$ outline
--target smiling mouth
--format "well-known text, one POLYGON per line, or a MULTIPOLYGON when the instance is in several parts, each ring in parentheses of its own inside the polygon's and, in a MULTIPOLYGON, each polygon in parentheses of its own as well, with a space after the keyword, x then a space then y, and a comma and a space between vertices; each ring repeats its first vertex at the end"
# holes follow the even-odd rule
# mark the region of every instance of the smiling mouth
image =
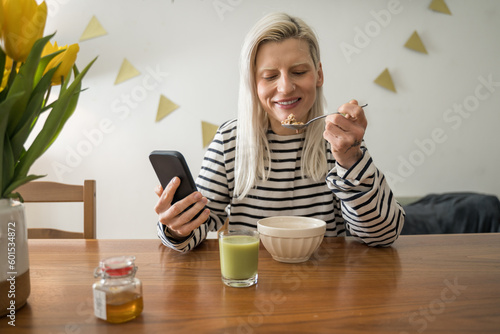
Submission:
POLYGON ((301 99, 299 98, 296 99, 287 101, 277 101, 276 103, 280 105, 285 106, 291 105, 299 101, 301 99))

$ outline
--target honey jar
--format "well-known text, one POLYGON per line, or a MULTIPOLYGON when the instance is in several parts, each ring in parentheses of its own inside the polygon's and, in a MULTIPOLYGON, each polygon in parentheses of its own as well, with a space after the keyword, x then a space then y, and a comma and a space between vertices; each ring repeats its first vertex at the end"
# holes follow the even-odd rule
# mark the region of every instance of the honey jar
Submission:
POLYGON ((101 260, 99 267, 95 267, 94 278, 101 278, 93 284, 94 308, 95 316, 108 322, 113 323, 120 323, 132 320, 138 316, 143 311, 143 306, 142 283, 135 275, 138 268, 135 265, 135 256, 119 256, 117 257, 112 257, 101 260))

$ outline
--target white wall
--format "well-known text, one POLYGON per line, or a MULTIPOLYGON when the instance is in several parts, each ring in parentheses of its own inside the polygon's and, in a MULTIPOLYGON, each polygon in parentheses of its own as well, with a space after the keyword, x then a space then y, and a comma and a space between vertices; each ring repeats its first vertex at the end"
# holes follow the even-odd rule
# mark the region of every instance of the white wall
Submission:
MULTIPOLYGON (((370 1, 182 0, 126 0, 47 0, 49 11, 46 34, 57 30, 56 39, 60 45, 77 42, 92 16, 96 16, 109 34, 81 43, 77 63, 81 69, 95 56, 100 56, 84 82, 88 90, 82 93, 77 110, 58 140, 32 168, 32 173, 49 175, 45 179, 78 184, 87 178, 97 180, 97 238, 156 238, 154 205, 157 199, 152 190, 158 182, 147 158, 153 149, 177 149, 185 155, 194 175, 198 173, 204 151, 201 134, 201 121, 219 124, 236 116, 239 48, 246 32, 262 15, 274 11, 285 11, 301 17, 317 31, 322 49, 322 62, 326 77, 325 91, 330 111, 353 97, 370 105, 366 109, 369 125, 365 139, 377 166, 387 174, 396 196, 419 196, 434 192, 471 191, 500 195, 499 167, 500 119, 500 2, 493 0, 468 1, 446 0, 453 16, 437 13, 427 8, 431 0, 370 1), (125 57, 143 74, 122 84, 114 85, 115 78, 125 57), (155 120, 160 93, 172 100, 181 107, 157 124, 155 120), (386 67, 391 71, 398 93, 393 93, 372 82, 386 67), (405 48, 404 44, 414 30, 418 31, 429 53, 425 55, 405 48), (396 10, 383 23, 375 18, 395 5, 396 10), (348 57, 340 49, 348 43, 359 51, 348 57), (495 83, 489 89, 482 86, 484 79, 495 83), (359 32, 367 30, 370 37, 363 41, 359 32), (463 116, 453 111, 458 106, 464 110, 463 116), (101 130, 102 121, 111 124, 101 130), (433 139, 432 132, 441 134, 433 139), (156 80, 150 75, 156 71, 156 80)), ((54 208, 51 214, 28 212, 30 224, 35 226, 40 214, 65 227, 79 229, 81 222, 71 212, 63 219, 55 217, 62 211, 54 208)))

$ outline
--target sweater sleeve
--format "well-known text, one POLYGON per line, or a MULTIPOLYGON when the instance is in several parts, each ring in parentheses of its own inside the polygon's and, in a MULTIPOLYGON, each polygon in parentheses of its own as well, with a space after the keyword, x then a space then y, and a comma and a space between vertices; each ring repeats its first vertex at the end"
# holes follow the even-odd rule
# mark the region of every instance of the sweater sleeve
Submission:
POLYGON ((159 222, 157 224, 157 232, 158 236, 164 245, 180 252, 186 252, 194 248, 202 242, 206 238, 208 230, 208 222, 204 223, 199 227, 193 231, 191 233, 186 239, 180 241, 173 238, 169 232, 167 227, 159 222))
POLYGON ((389 246, 397 239, 403 227, 405 214, 403 209, 395 199, 385 177, 376 167, 367 149, 362 147, 363 154, 361 159, 348 170, 336 163, 334 168, 328 174, 326 180, 328 186, 341 201, 342 214, 346 223, 346 227, 351 235, 370 246, 389 246))

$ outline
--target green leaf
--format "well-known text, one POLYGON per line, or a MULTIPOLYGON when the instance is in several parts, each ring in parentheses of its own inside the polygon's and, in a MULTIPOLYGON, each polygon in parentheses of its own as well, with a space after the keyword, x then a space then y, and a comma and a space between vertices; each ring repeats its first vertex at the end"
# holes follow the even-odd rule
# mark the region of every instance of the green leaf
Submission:
MULTIPOLYGON (((65 90, 51 110, 40 133, 39 133, 30 147, 23 156, 16 167, 15 178, 26 175, 31 166, 46 150, 55 139, 69 116, 65 116, 66 113, 72 113, 73 111, 68 108, 74 98, 74 95, 79 93, 81 82, 83 78, 97 58, 94 58, 85 68, 82 72, 77 75, 67 90, 65 90)), ((15 189, 10 189, 11 191, 15 189)))
POLYGON ((51 79, 53 74, 57 68, 53 68, 46 73, 41 79, 33 91, 29 102, 18 124, 18 127, 12 137, 12 148, 14 157, 17 162, 24 148, 24 145, 32 130, 40 114, 44 101, 46 91, 51 87, 51 79))
POLYGON ((6 190, 2 195, 2 198, 18 198, 22 200, 22 198, 19 193, 13 193, 14 189, 15 190, 24 184, 25 184, 32 181, 47 176, 45 175, 28 175, 28 176, 15 180, 10 184, 6 190))
POLYGON ((9 98, 0 103, 0 145, 2 160, 0 164, 0 189, 3 194, 4 187, 6 187, 7 180, 4 179, 6 161, 4 157, 4 151, 5 139, 9 137, 6 134, 8 122, 10 114, 10 110, 17 101, 23 97, 23 92, 20 92, 16 95, 10 96, 9 98))
MULTIPOLYGON (((76 108, 81 90, 81 81, 75 88, 75 92, 70 99, 70 100, 61 120, 61 122, 59 126, 56 130, 51 141, 52 142, 49 142, 46 148, 47 149, 52 145, 59 135, 68 119, 72 116, 76 108)), ((76 79, 77 76, 78 78, 79 72, 77 68, 75 64, 73 67, 73 71, 76 79)))
POLYGON ((3 142, 2 163, 2 172, 1 176, 3 181, 2 183, 6 185, 12 180, 14 174, 14 170, 16 161, 14 159, 12 151, 12 147, 9 138, 5 137, 3 142))
POLYGON ((21 91, 25 92, 24 97, 15 104, 11 109, 8 127, 8 133, 13 133, 17 127, 27 105, 32 91, 34 87, 34 78, 39 64, 42 51, 48 41, 54 34, 53 35, 47 36, 40 39, 35 42, 25 63, 20 68, 9 90, 7 98, 11 95, 14 95, 21 91))

